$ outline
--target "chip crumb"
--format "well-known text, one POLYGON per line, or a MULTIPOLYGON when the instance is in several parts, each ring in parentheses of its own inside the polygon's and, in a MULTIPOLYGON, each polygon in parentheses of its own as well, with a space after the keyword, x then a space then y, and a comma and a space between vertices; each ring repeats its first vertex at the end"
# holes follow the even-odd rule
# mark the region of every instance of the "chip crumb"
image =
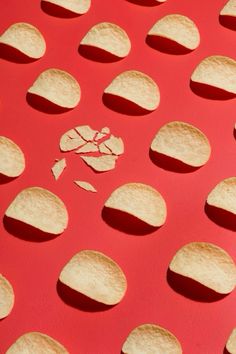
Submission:
POLYGON ((99 132, 98 132, 95 138, 95 140, 96 142, 104 138, 107 134, 106 134, 99 132))
POLYGON ((98 132, 98 131, 93 129, 88 125, 82 125, 84 126, 79 126, 75 127, 75 129, 85 141, 90 142, 88 141, 93 141, 95 137, 98 132))
POLYGON ((86 144, 86 142, 73 128, 62 135, 61 137, 59 146, 61 151, 66 152, 74 150, 86 144))
POLYGON ((117 159, 117 156, 111 155, 107 155, 103 156, 100 156, 96 157, 90 156, 81 156, 81 157, 86 164, 94 170, 98 172, 103 172, 111 170, 115 168, 115 164, 117 159))
POLYGON ((51 169, 52 172, 55 179, 56 180, 58 180, 61 175, 66 167, 67 166, 66 163, 66 159, 64 158, 60 160, 57 159, 55 163, 51 169))
POLYGON ((108 127, 103 127, 101 131, 101 133, 106 134, 110 134, 110 128, 108 127))
POLYGON ((87 191, 94 192, 94 193, 98 191, 94 188, 94 186, 88 182, 85 181, 75 180, 74 183, 81 188, 87 191))
POLYGON ((92 142, 89 142, 87 143, 77 150, 74 152, 78 154, 79 153, 83 153, 98 152, 99 150, 97 146, 92 142))
POLYGON ((120 155, 124 153, 124 145, 123 141, 120 137, 116 137, 113 135, 111 135, 108 139, 104 141, 105 146, 115 155, 120 155))

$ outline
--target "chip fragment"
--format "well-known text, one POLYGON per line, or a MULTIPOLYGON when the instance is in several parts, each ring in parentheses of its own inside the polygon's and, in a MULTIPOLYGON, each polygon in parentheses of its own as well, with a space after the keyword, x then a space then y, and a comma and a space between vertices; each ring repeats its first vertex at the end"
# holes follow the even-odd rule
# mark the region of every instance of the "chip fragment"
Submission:
POLYGON ((228 339, 226 344, 226 348, 229 354, 236 354, 236 328, 234 328, 231 333, 228 339))
POLYGON ((114 305, 120 302, 124 296, 127 288, 127 283, 125 275, 119 266, 111 258, 100 252, 92 250, 83 250, 72 257, 72 258, 65 266, 61 272, 59 278, 62 283, 94 300, 107 305, 114 305))
POLYGON ((179 249, 173 258, 169 266, 170 270, 178 274, 192 279, 208 288, 209 288, 218 293, 223 294, 228 294, 235 288, 236 282, 236 267, 233 260, 225 250, 213 244, 204 242, 192 242, 179 249))
POLYGON ((236 61, 229 57, 217 55, 207 57, 200 62, 192 74, 191 78, 192 82, 208 85, 225 91, 229 93, 236 94, 236 61))
POLYGON ((108 139, 104 141, 105 146, 115 155, 120 155, 124 153, 124 144, 122 138, 113 136, 115 135, 111 135, 108 139))
POLYGON ((236 215, 236 177, 230 177, 219 182, 209 194, 207 198, 207 204, 218 208, 223 209, 231 213, 236 215))
POLYGON ((170 332, 166 329, 157 325, 153 324, 142 324, 131 331, 123 345, 122 349, 122 353, 127 354, 164 354, 182 354, 182 349, 180 344, 177 338, 170 332))
POLYGON ((166 124, 160 128, 156 135, 151 144, 151 150, 155 152, 163 154, 180 161, 184 163, 193 167, 199 167, 203 165, 207 162, 209 158, 211 153, 211 149, 210 144, 207 138, 200 130, 193 126, 187 123, 179 121, 174 121, 166 124))
POLYGON ((84 153, 97 152, 99 151, 97 146, 92 142, 87 142, 86 144, 81 147, 77 150, 76 149, 76 153, 84 153))
POLYGON ((60 140, 60 150, 64 152, 71 151, 76 149, 86 144, 86 141, 79 135, 75 129, 72 129, 63 134, 60 140))
POLYGON ((52 170, 53 175, 56 181, 57 180, 58 180, 61 175, 66 167, 66 160, 64 157, 63 159, 56 161, 53 166, 51 170, 52 170))
POLYGON ((220 15, 223 16, 229 16, 236 17, 236 0, 229 0, 225 5, 220 12, 220 15))
POLYGON ((109 155, 103 155, 101 156, 96 157, 92 156, 81 156, 81 157, 86 164, 94 170, 98 172, 105 172, 111 170, 115 168, 115 164, 117 159, 117 156, 109 155))
POLYGON ((38 332, 28 332, 19 337, 10 347, 5 354, 42 354, 69 354, 69 352, 57 341, 51 337, 45 334, 38 332))
POLYGON ((24 154, 18 145, 8 138, 4 136, 0 136, 0 174, 11 178, 20 176, 21 175, 25 168, 25 159, 24 154))
POLYGON ((15 300, 14 292, 12 286, 8 280, 2 275, 0 273, 0 319, 2 319, 8 316, 11 312, 14 305, 14 298, 15 300))
POLYGON ((47 190, 40 187, 30 187, 23 190, 17 195, 8 208, 5 213, 6 216, 22 222, 40 230, 47 233, 56 235, 62 233, 66 229, 68 222, 68 215, 66 207, 59 197, 47 190))
POLYGON ((105 203, 105 207, 115 209, 129 214, 154 227, 162 226, 165 222, 167 214, 167 210, 165 201, 159 192, 152 187, 148 185, 140 183, 127 183, 115 189, 105 203))
POLYGON ((88 125, 85 125, 81 126, 75 127, 75 129, 85 141, 90 142, 88 141, 93 141, 95 137, 98 132, 98 131, 93 129, 88 125))
POLYGON ((81 93, 80 87, 76 79, 71 75, 67 72, 59 69, 51 68, 46 70, 41 73, 33 84, 28 90, 29 93, 42 97, 47 100, 61 107, 69 109, 76 107, 80 101, 81 93))
POLYGON ((0 42, 16 49, 25 55, 33 59, 38 59, 42 57, 45 53, 46 49, 46 44, 44 38, 38 29, 31 24, 27 23, 15 23, 8 27, 4 33, 0 36, 0 42))
POLYGON ((94 188, 94 186, 88 182, 85 181, 75 180, 74 183, 81 188, 87 191, 94 192, 94 193, 98 191, 94 188))
POLYGON ((160 94, 159 89, 156 83, 147 75, 139 71, 134 70, 130 70, 121 73, 116 77, 104 91, 105 94, 109 94, 117 96, 129 101, 146 110, 151 111, 155 110, 158 106, 160 101, 160 94))
POLYGON ((91 5, 91 0, 42 0, 42 2, 46 2, 59 6, 76 14, 81 15, 87 13, 91 5))

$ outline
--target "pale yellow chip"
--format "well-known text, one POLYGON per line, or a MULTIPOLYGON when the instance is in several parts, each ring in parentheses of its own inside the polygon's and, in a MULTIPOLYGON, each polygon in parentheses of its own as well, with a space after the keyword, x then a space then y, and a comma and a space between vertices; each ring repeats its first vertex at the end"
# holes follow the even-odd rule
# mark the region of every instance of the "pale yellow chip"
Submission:
POLYGON ((14 291, 11 284, 10 283, 4 276, 0 274, 0 319, 2 319, 8 316, 11 312, 14 305, 14 301, 15 297, 14 295, 14 291))
POLYGON ((98 149, 99 147, 99 152, 102 154, 106 154, 111 155, 112 153, 110 149, 106 146, 104 142, 103 141, 100 145, 99 143, 98 149))
POLYGON ((63 134, 60 140, 60 149, 65 152, 74 150, 86 144, 86 141, 77 133, 75 129, 72 129, 63 134))
POLYGON ((93 141, 95 137, 98 132, 99 131, 92 129, 90 126, 86 125, 82 125, 84 126, 79 126, 75 128, 75 129, 85 141, 93 141))
POLYGON ((115 155, 120 155, 124 153, 124 144, 122 138, 113 136, 115 135, 111 135, 108 139, 104 141, 105 146, 115 155))
POLYGON ((75 180, 74 183, 81 188, 87 191, 94 192, 94 193, 98 191, 94 188, 94 186, 88 182, 85 181, 75 180))
POLYGON ((158 107, 160 100, 160 94, 159 89, 156 83, 147 75, 139 71, 134 70, 130 70, 122 73, 118 75, 104 91, 107 94, 111 94, 120 97, 129 101, 146 110, 150 111, 154 110, 158 107))
POLYGON ((202 166, 207 162, 209 158, 211 153, 211 149, 210 144, 207 138, 200 130, 193 126, 187 123, 179 121, 174 121, 166 124, 160 128, 152 142, 151 146, 151 150, 155 152, 163 154, 175 159, 179 160, 184 163, 191 166, 196 167, 202 166))
POLYGON ((166 38, 173 41, 190 50, 194 50, 199 46, 200 40, 200 35, 198 29, 196 25, 192 20, 185 16, 178 14, 171 14, 165 16, 156 22, 147 34, 151 36, 156 36, 166 38))
POLYGON ((180 344, 177 338, 170 332, 166 329, 154 324, 142 324, 131 331, 123 345, 122 349, 122 353, 127 354, 182 354, 182 349, 180 344))
POLYGON ((230 93, 236 94, 236 61, 229 57, 217 55, 207 57, 200 62, 192 74, 191 79, 192 81, 197 83, 204 84, 220 89, 230 93))
POLYGON ((231 333, 228 339, 226 344, 226 348, 229 354, 236 354, 236 328, 234 328, 231 333))
POLYGON ((207 198, 207 204, 218 208, 223 209, 234 214, 236 214, 236 177, 232 177, 225 179, 217 184, 214 188, 209 194, 207 198))
POLYGON ((13 141, 8 138, 4 136, 0 136, 0 174, 7 176, 12 178, 21 175, 25 168, 25 159, 24 154, 18 145, 16 145, 13 141))
POLYGON ((29 93, 34 94, 40 96, 57 105, 61 107, 70 109, 76 107, 80 101, 81 93, 80 87, 76 79, 71 75, 67 72, 59 69, 51 68, 46 70, 41 73, 33 84, 28 90, 29 93))
POLYGON ((46 48, 46 44, 44 38, 38 29, 32 25, 28 23, 16 23, 8 27, 6 31, 1 35, 0 39, 0 43, 8 45, 18 50, 25 55, 31 58, 36 59, 41 58, 45 54, 46 48))
POLYGON ((76 153, 83 153, 98 152, 99 150, 97 146, 92 142, 87 142, 86 144, 81 147, 77 150, 76 149, 76 153))
POLYGON ((70 354, 59 342, 47 335, 39 332, 28 332, 19 337, 10 347, 6 352, 6 354, 70 354))
POLYGON ((61 175, 66 167, 67 166, 66 164, 66 160, 64 157, 63 159, 56 161, 53 166, 51 170, 52 170, 53 175, 56 181, 57 180, 58 180, 61 175))
POLYGON ((99 23, 92 27, 82 40, 80 44, 83 45, 95 47, 103 50, 118 57, 123 58, 129 54, 131 48, 131 44, 128 36, 126 32, 122 28, 115 24, 107 22, 99 23))
POLYGON ((96 157, 92 156, 81 156, 84 162, 94 170, 98 172, 105 172, 114 169, 116 164, 117 156, 109 155, 103 155, 105 156, 100 156, 96 157))
POLYGON ((235 288, 236 282, 236 267, 232 258, 221 248, 211 243, 199 242, 192 242, 179 249, 173 258, 169 266, 170 270, 176 273, 196 281, 220 294, 228 294, 235 288))
POLYGON ((220 12, 220 15, 223 16, 229 16, 236 17, 236 0, 229 0, 225 5, 220 12))
POLYGON ((115 189, 105 203, 105 207, 115 209, 129 214, 154 227, 159 227, 165 223, 167 214, 167 210, 165 201, 159 192, 152 187, 148 185, 140 183, 127 183, 115 189))
POLYGON ((42 2, 46 2, 51 3, 66 9, 70 11, 79 15, 81 15, 87 12, 88 12, 89 9, 91 5, 91 0, 42 0, 42 2))
POLYGON ((101 131, 101 133, 105 134, 109 134, 110 132, 110 128, 108 127, 103 127, 101 131))
POLYGON ((39 187, 31 187, 23 190, 18 194, 7 209, 5 214, 6 216, 22 222, 32 226, 44 232, 52 234, 59 234, 63 232, 66 228, 68 223, 68 215, 66 207, 59 197, 47 190, 39 187))
POLYGON ((59 278, 62 283, 79 292, 94 300, 107 305, 114 305, 120 302, 124 296, 127 288, 127 283, 125 275, 119 266, 111 258, 100 252, 92 250, 83 250, 72 257, 72 258, 65 266, 61 272, 59 278))

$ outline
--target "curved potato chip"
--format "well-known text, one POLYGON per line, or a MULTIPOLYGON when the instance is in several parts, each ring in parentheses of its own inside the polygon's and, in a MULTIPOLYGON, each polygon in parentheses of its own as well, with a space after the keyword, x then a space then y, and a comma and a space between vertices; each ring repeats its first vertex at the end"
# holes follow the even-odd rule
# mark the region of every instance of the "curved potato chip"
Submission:
POLYGON ((25 168, 25 160, 24 155, 22 151, 19 146, 14 143, 13 141, 6 137, 2 136, 0 136, 0 174, 2 174, 8 177, 13 177, 11 178, 21 175, 25 168))
POLYGON ((220 12, 220 15, 223 16, 229 16, 236 17, 236 0, 229 0, 225 5, 220 12))
POLYGON ((190 278, 220 294, 228 294, 233 290, 236 284, 236 267, 232 259, 227 252, 214 244, 202 242, 192 242, 179 249, 173 258, 169 266, 170 270, 180 275, 190 278))
POLYGON ((83 250, 72 257, 72 258, 65 266, 60 274, 59 278, 62 283, 77 291, 94 300, 107 305, 114 305, 120 302, 124 296, 127 288, 127 283, 125 275, 119 266, 112 259, 100 252, 92 250, 83 250))
POLYGON ((142 324, 131 331, 123 345, 122 349, 122 353, 127 354, 164 354, 182 354, 182 349, 180 344, 177 338, 170 332, 166 329, 161 327, 154 324, 142 324))
POLYGON ((6 354, 42 354, 70 354, 59 342, 47 335, 39 332, 28 332, 19 337, 10 347, 6 352, 6 354))
POLYGON ((74 13, 81 15, 87 12, 88 12, 89 9, 91 5, 91 0, 42 0, 42 2, 46 2, 51 3, 55 5, 59 6, 74 13))
POLYGON ((46 48, 46 44, 44 39, 42 35, 38 29, 32 25, 27 23, 15 23, 10 26, 0 37, 0 42, 10 46, 18 50, 28 57, 35 59, 41 58, 45 54, 46 48))
POLYGON ((150 111, 154 110, 158 107, 160 100, 160 94, 159 89, 156 83, 147 75, 139 71, 134 70, 130 70, 122 73, 118 75, 104 91, 104 93, 109 94, 115 95, 132 102, 137 105, 146 110, 150 111))
POLYGON ((100 156, 96 157, 92 156, 80 156, 86 164, 94 170, 98 172, 105 172, 111 170, 115 168, 115 164, 117 159, 117 156, 109 155, 103 155, 105 156, 100 156))
POLYGON ((126 32, 122 28, 115 24, 107 22, 99 23, 92 27, 82 40, 80 44, 82 45, 91 46, 101 49, 110 53, 118 57, 123 58, 129 54, 131 48, 131 44, 128 36, 126 32))
POLYGON ((115 209, 129 214, 154 227, 158 227, 164 224, 166 219, 167 213, 166 203, 160 193, 156 190, 150 186, 145 184, 139 183, 127 183, 115 189, 105 203, 105 207, 115 209))
POLYGON ((236 94, 236 62, 234 59, 224 56, 216 55, 207 57, 200 62, 192 74, 191 79, 194 82, 211 86, 225 91, 231 93, 236 94))
POLYGON ((67 210, 63 202, 56 195, 45 189, 38 187, 31 187, 23 190, 18 194, 7 209, 5 214, 6 216, 22 222, 32 226, 44 232, 56 235, 62 233, 66 229, 68 222, 68 215, 67 210))
POLYGON ((209 194, 207 198, 207 204, 218 208, 223 209, 234 214, 236 214, 236 177, 232 177, 225 179, 216 185, 212 191, 209 194))
POLYGON ((228 339, 226 344, 226 348, 229 354, 236 354, 236 328, 234 328, 231 333, 229 338, 228 339))
POLYGON ((198 167, 204 165, 208 161, 211 152, 211 148, 209 142, 207 138, 200 130, 193 126, 187 123, 178 121, 174 121, 166 124, 160 128, 152 142, 151 146, 151 150, 155 152, 163 154, 181 161, 186 164, 194 167, 198 167))
POLYGON ((29 93, 34 94, 40 96, 57 105, 64 108, 73 108, 77 106, 80 100, 81 94, 80 86, 74 77, 65 71, 53 68, 51 68, 46 70, 41 73, 33 84, 28 90, 29 93))
POLYGON ((0 319, 2 319, 8 316, 11 312, 14 305, 14 297, 15 299, 14 292, 12 286, 8 280, 2 275, 0 273, 0 319))
POLYGON ((192 20, 185 16, 177 14, 172 14, 163 17, 155 23, 148 33, 149 36, 156 36, 166 38, 173 41, 190 50, 194 50, 199 46, 200 40, 200 35, 198 29, 196 25, 192 20))

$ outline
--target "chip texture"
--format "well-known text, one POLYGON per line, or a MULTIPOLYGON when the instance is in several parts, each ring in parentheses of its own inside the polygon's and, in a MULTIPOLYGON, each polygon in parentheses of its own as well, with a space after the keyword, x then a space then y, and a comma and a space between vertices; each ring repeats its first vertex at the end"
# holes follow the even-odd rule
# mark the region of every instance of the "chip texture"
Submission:
POLYGON ((223 249, 213 244, 204 242, 192 242, 179 249, 173 258, 169 266, 170 270, 180 275, 190 278, 220 294, 228 294, 233 290, 236 284, 236 268, 233 260, 223 249))
POLYGON ((61 175, 66 167, 67 166, 66 164, 66 160, 64 157, 63 159, 56 161, 53 166, 51 170, 52 170, 53 175, 56 181, 57 180, 58 180, 61 175))
POLYGON ((42 2, 46 2, 51 3, 66 9, 70 11, 79 15, 81 15, 87 12, 88 12, 89 9, 91 5, 91 0, 42 0, 42 2))
POLYGON ((225 5, 220 12, 220 15, 223 16, 229 16, 236 17, 236 0, 229 0, 225 5))
POLYGON ((231 333, 228 339, 226 344, 226 348, 229 354, 236 354, 236 328, 234 328, 231 333))
POLYGON ((11 312, 14 305, 14 292, 12 286, 8 280, 2 275, 0 273, 0 319, 2 319, 8 316, 11 312))
POLYGON ((77 132, 75 129, 71 129, 62 135, 60 141, 60 150, 64 152, 71 151, 76 149, 84 145, 86 142, 77 132))
POLYGON ((98 172, 104 172, 109 171, 115 168, 115 164, 117 159, 117 156, 109 155, 102 155, 102 156, 95 157, 97 156, 81 156, 81 157, 86 164, 94 170, 98 172))
POLYGON ((67 210, 63 202, 54 194, 47 190, 40 187, 30 187, 23 190, 17 195, 8 208, 5 214, 6 216, 22 222, 32 226, 44 232, 52 234, 59 234, 63 232, 66 228, 68 223, 68 215, 67 210))
POLYGON ((120 155, 124 153, 124 144, 122 138, 118 137, 116 137, 113 135, 111 135, 108 139, 104 141, 105 146, 115 155, 120 155))
POLYGON ((94 188, 93 184, 92 186, 89 182, 77 180, 73 182, 75 183, 75 184, 81 188, 87 191, 94 192, 94 193, 98 191, 94 188))
POLYGON ((22 174, 25 168, 25 160, 24 155, 21 149, 13 141, 8 138, 4 136, 0 136, 0 174, 13 178, 13 177, 17 177, 22 174))
POLYGON ((214 189, 210 192, 207 198, 207 203, 212 206, 222 209, 223 209, 234 214, 236 214, 236 177, 231 177, 226 179, 225 179, 216 185, 214 189))
POLYGON ((120 302, 124 296, 126 291, 127 285, 126 277, 120 267, 110 258, 100 252, 92 250, 83 250, 72 257, 72 258, 65 266, 60 274, 59 278, 62 283, 79 292, 94 300, 107 305, 114 305, 120 302))

